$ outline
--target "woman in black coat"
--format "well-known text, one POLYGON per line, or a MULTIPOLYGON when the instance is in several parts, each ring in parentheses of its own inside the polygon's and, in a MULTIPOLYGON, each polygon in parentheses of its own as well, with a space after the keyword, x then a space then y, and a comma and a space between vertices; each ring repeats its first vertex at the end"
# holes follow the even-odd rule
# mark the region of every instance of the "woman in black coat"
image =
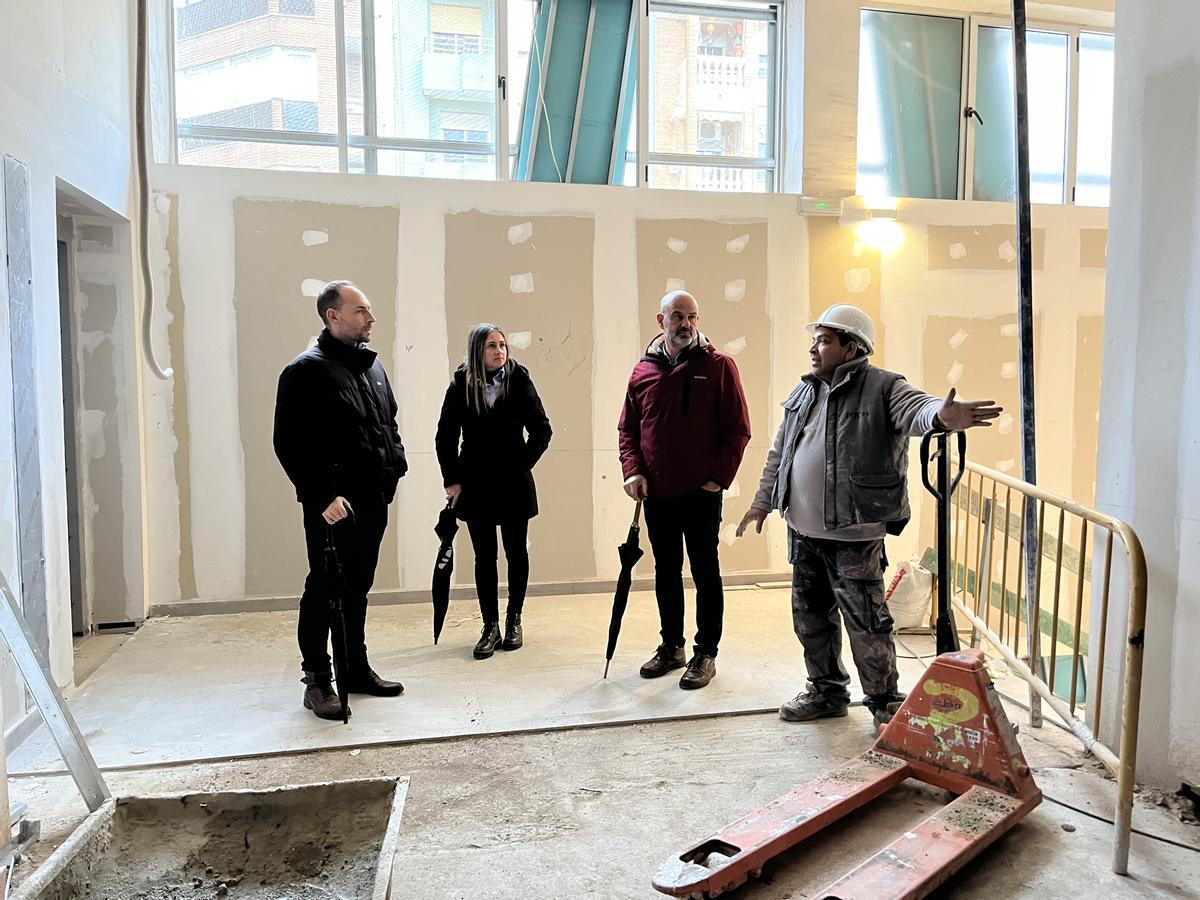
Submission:
POLYGON ((473 651, 476 659, 490 658, 496 649, 517 650, 523 645, 521 613, 529 575, 527 536, 529 519, 538 514, 537 497, 531 470, 548 447, 553 432, 528 370, 509 358, 505 335, 495 324, 483 323, 470 329, 466 358, 454 373, 443 402, 435 442, 446 494, 459 519, 467 524, 475 554, 475 579, 483 622, 482 636, 473 651), (499 627, 497 557, 497 525, 501 535, 508 564, 508 602, 503 639, 499 627))

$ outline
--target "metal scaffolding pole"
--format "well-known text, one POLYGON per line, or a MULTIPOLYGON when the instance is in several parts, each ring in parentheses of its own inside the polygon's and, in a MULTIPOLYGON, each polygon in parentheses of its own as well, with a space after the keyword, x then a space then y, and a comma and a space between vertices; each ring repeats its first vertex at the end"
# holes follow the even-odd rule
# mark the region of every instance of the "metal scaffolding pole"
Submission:
MULTIPOLYGON (((1014 68, 1018 302, 1020 357, 1020 383, 1023 480, 1036 485, 1035 397, 1033 339, 1033 302, 1029 152, 1026 6, 1024 0, 1012 0, 1012 25, 1014 68)), ((1037 561, 1040 553, 1040 536, 1037 530, 1036 500, 1026 497, 1023 513, 1025 588, 1026 642, 1030 668, 1042 675, 1037 561)), ((1041 698, 1031 687, 1029 697, 1031 724, 1039 727, 1042 721, 1041 698)))

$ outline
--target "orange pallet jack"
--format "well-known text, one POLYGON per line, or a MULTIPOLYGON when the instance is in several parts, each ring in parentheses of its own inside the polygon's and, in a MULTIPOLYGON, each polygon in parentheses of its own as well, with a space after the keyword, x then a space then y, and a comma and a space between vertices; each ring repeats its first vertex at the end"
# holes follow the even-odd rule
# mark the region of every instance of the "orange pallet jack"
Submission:
POLYGON ((713 897, 759 875, 765 862, 910 778, 958 795, 952 802, 813 896, 831 900, 915 898, 928 894, 1037 806, 1042 799, 978 650, 968 649, 943 653, 935 659, 869 751, 786 794, 663 863, 652 881, 657 890, 674 896, 713 897))

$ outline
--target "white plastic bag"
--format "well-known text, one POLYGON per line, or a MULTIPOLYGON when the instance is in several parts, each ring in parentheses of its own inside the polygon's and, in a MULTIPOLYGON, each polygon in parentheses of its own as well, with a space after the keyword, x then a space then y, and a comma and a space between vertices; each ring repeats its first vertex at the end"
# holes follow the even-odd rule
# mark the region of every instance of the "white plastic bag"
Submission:
POLYGON ((885 597, 896 631, 911 629, 927 630, 930 619, 932 600, 933 574, 921 566, 918 560, 907 560, 898 565, 886 591, 885 597))

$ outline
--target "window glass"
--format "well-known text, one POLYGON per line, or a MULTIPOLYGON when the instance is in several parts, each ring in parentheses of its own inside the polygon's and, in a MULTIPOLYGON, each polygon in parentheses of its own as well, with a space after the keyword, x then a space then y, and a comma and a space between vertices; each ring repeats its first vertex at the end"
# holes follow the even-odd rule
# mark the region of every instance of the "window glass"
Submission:
POLYGON ((774 22, 740 14, 732 8, 726 16, 710 6, 702 15, 682 12, 678 7, 650 6, 649 147, 652 159, 650 186, 707 190, 753 191, 767 188, 772 178, 761 170, 718 166, 700 159, 679 164, 654 159, 656 154, 703 157, 773 157, 774 22))
POLYGON ((1080 37, 1077 163, 1075 202, 1080 205, 1105 206, 1109 205, 1111 148, 1112 140, 1114 39, 1112 34, 1083 33, 1080 37))
POLYGON ((858 123, 858 193, 864 195, 955 199, 958 195, 959 149, 962 107, 961 86, 963 45, 963 19, 863 10, 861 24, 858 123))
MULTIPOLYGON (((985 124, 974 123, 973 199, 1013 201, 1016 193, 1013 55, 1011 28, 981 26, 978 30, 978 50, 976 107, 985 124)), ((1037 88, 1028 92, 1030 182, 1031 201, 1037 203, 1062 203, 1065 197, 1069 44, 1067 34, 1029 30, 1027 38, 1028 84, 1037 88)))

